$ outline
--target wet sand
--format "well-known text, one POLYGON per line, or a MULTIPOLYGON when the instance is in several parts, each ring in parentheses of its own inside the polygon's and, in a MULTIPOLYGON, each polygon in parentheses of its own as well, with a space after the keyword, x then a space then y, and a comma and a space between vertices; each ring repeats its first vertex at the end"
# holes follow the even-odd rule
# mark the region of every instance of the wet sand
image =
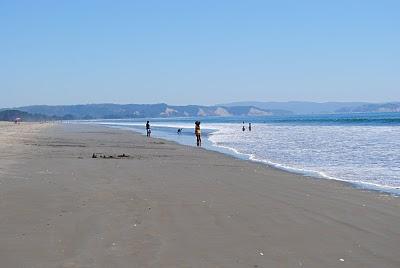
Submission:
POLYGON ((235 159, 225 155, 157 139, 150 139, 131 132, 97 126, 30 124, 14 125, 0 122, 0 267, 393 267, 400 267, 400 199, 389 195, 355 189, 339 182, 314 179, 281 171, 259 164, 235 159), (99 158, 92 158, 93 153, 97 153, 99 158), (130 157, 117 157, 123 153, 130 157))

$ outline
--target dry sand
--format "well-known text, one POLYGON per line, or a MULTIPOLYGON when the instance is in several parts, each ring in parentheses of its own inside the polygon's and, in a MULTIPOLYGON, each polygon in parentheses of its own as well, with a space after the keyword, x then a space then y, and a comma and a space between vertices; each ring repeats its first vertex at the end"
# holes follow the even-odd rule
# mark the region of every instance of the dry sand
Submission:
POLYGON ((263 165, 239 160, 220 154, 156 139, 151 139, 129 132, 94 126, 24 124, 20 125, 0 124, 0 267, 254 267, 400 267, 400 199, 384 194, 359 190, 337 182, 313 179, 276 170, 263 165), (90 158, 94 152, 110 155, 129 154, 129 158, 114 159, 90 158))

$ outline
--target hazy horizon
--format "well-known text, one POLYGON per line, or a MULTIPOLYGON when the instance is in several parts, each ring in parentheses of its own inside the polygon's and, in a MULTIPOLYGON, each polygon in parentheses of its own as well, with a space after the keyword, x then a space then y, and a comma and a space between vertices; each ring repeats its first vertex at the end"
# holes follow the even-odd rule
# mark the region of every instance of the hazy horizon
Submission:
POLYGON ((376 102, 352 101, 324 101, 320 102, 316 101, 303 101, 296 100, 292 101, 240 101, 226 102, 210 104, 193 103, 181 104, 173 104, 164 102, 142 103, 122 103, 110 102, 88 103, 54 104, 32 104, 17 106, 4 107, 0 107, 0 109, 10 109, 22 107, 39 106, 65 106, 88 105, 104 105, 111 104, 120 105, 141 104, 145 105, 166 104, 172 106, 219 106, 236 104, 240 106, 244 103, 275 103, 279 104, 292 103, 306 104, 304 103, 317 104, 325 104, 332 103, 351 104, 356 103, 375 104, 396 103, 400 103, 400 101, 376 102))
POLYGON ((99 1, 55 1, 46 0, 35 2, 17 0, 0 2, 0 56, 2 60, 0 67, 0 107, 9 108, 30 105, 67 105, 91 103, 167 103, 173 105, 199 104, 203 105, 247 101, 366 102, 379 103, 400 101, 400 17, 398 13, 400 2, 388 0, 380 1, 337 1, 329 3, 318 1, 236 1, 154 1, 150 2, 122 1, 115 3, 99 1))

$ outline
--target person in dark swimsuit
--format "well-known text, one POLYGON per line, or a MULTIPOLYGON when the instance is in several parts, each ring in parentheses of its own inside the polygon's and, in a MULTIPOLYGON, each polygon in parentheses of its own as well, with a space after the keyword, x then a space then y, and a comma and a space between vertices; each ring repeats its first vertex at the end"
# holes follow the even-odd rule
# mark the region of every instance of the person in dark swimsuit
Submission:
POLYGON ((146 133, 147 137, 150 137, 151 133, 151 129, 149 121, 147 121, 146 126, 146 133))

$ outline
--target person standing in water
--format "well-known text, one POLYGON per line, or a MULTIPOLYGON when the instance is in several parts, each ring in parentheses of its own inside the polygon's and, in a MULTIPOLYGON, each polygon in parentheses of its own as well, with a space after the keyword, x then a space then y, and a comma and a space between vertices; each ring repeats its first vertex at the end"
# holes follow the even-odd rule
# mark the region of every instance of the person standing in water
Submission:
POLYGON ((248 130, 251 131, 251 123, 249 123, 248 130))
POLYGON ((245 124, 244 126, 245 122, 243 121, 242 129, 243 133, 246 129, 245 128, 245 124))
POLYGON ((149 121, 147 121, 146 126, 146 131, 147 137, 150 137, 151 133, 151 129, 149 121))
POLYGON ((201 145, 201 136, 200 121, 196 121, 195 124, 195 133, 197 142, 197 146, 200 147, 201 145))

